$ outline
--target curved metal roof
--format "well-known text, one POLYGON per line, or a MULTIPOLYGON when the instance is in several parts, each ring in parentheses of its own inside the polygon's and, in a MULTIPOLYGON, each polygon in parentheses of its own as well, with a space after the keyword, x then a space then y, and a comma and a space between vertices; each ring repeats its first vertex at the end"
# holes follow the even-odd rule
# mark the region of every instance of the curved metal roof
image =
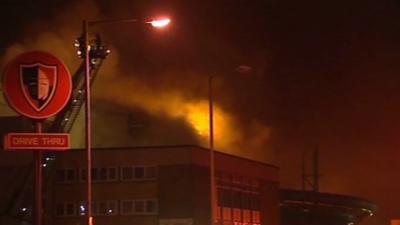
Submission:
POLYGON ((301 225, 305 224, 310 225, 353 225, 359 222, 364 218, 368 216, 372 216, 376 210, 376 205, 367 200, 351 196, 335 194, 310 191, 304 191, 283 189, 280 190, 281 208, 281 217, 283 225, 301 225))

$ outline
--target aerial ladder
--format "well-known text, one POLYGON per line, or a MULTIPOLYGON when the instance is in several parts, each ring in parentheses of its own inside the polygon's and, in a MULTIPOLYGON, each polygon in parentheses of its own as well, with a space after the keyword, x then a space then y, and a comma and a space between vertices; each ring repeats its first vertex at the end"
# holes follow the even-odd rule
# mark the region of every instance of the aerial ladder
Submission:
MULTIPOLYGON (((83 61, 78 68, 72 79, 73 85, 71 97, 65 108, 51 121, 46 124, 45 127, 46 132, 53 133, 69 133, 85 101, 85 62, 83 61)), ((15 225, 30 225, 32 221, 33 191, 34 169, 33 171, 33 166, 23 169, 27 170, 23 185, 19 190, 15 190, 11 199, 6 208, 5 215, 10 218, 7 225, 10 225, 13 220, 15 225)), ((89 41, 90 48, 89 52, 90 64, 90 84, 92 85, 95 78, 104 60, 111 51, 103 45, 99 35, 96 35, 94 40, 89 41)), ((50 182, 46 182, 54 171, 54 166, 57 154, 50 152, 44 152, 44 158, 43 170, 44 176, 44 189, 46 190, 50 184, 50 182)), ((75 46, 79 57, 84 58, 83 43, 83 37, 76 39, 75 46)), ((46 198, 46 192, 43 196, 46 198)), ((44 217, 44 225, 46 219, 44 217)))

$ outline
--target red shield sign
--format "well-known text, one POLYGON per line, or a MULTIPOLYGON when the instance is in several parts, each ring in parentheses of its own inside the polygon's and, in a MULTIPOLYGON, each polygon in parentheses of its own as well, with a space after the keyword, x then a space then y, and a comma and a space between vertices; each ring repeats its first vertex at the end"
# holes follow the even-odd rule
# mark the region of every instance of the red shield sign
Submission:
POLYGON ((46 107, 54 95, 56 85, 57 73, 57 66, 48 65, 44 65, 40 63, 36 63, 29 65, 20 65, 20 78, 22 87, 21 88, 25 97, 28 102, 36 111, 40 111, 46 107))
POLYGON ((69 72, 65 65, 57 58, 49 53, 38 51, 23 53, 9 63, 6 67, 5 73, 3 77, 3 87, 5 96, 11 107, 19 113, 27 117, 35 119, 44 119, 52 116, 59 112, 64 107, 68 101, 71 93, 72 85, 71 77, 69 72))

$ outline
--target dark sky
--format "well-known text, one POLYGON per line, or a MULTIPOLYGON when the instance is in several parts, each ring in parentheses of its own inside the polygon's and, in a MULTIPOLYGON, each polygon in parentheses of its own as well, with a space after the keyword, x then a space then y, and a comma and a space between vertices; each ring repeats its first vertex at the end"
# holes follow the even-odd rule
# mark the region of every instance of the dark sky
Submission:
MULTIPOLYGON (((193 84, 200 79, 176 74, 195 73, 219 73, 217 85, 218 103, 226 110, 234 114, 242 128, 254 120, 272 130, 266 149, 272 149, 276 155, 276 162, 281 168, 281 183, 283 187, 300 188, 301 156, 303 152, 309 155, 318 145, 320 150, 321 191, 356 195, 370 200, 378 204, 379 210, 376 216, 367 219, 366 224, 388 224, 391 218, 400 218, 398 207, 400 184, 399 178, 400 140, 398 136, 400 128, 400 66, 397 62, 400 58, 400 2, 392 0, 319 1, 315 0, 297 1, 293 0, 211 1, 141 1, 93 1, 100 15, 106 18, 126 18, 133 14, 140 18, 147 18, 155 13, 169 15, 174 19, 170 30, 157 33, 142 29, 127 32, 128 25, 114 26, 100 30, 117 51, 122 71, 135 71, 146 82, 158 82, 186 89, 185 93, 193 97, 206 95, 200 84, 193 84), (253 70, 248 74, 236 74, 235 68, 240 65, 249 65, 253 70)), ((33 39, 37 33, 59 29, 48 20, 61 17, 64 25, 70 21, 69 26, 76 31, 80 30, 80 22, 85 15, 93 16, 91 5, 67 0, 39 1, 5 0, 0 3, 0 24, 3 29, 0 36, 0 48, 4 51, 10 46, 30 35, 33 39)))

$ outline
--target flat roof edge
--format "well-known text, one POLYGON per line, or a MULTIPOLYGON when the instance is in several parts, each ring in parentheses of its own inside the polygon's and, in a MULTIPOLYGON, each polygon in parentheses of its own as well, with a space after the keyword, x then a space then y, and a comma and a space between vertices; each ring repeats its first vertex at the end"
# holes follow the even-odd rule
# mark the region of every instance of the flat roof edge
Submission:
MULTIPOLYGON (((111 150, 124 150, 129 149, 133 150, 146 149, 161 149, 182 148, 194 148, 205 151, 210 151, 210 149, 205 147, 200 146, 191 144, 185 144, 181 145, 164 145, 144 146, 130 146, 110 147, 94 147, 91 149, 96 150, 100 150, 104 151, 111 150)), ((238 158, 254 163, 261 164, 261 165, 273 168, 279 170, 278 166, 263 162, 231 154, 219 151, 215 149, 214 150, 215 154, 219 154, 231 157, 238 158)), ((86 149, 84 148, 74 148, 70 150, 80 151, 84 151, 86 149)))

